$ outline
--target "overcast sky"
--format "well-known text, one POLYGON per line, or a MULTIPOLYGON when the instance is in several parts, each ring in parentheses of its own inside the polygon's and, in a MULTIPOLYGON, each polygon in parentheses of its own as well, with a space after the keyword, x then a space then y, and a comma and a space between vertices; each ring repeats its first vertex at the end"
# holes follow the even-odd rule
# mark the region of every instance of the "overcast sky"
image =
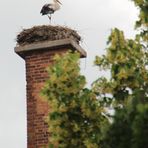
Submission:
MULTIPOLYGON (((14 48, 16 44, 15 39, 17 34, 24 28, 29 28, 35 25, 49 24, 48 18, 40 15, 40 10, 42 6, 51 1, 45 0, 1 0, 0 7, 0 148, 27 148, 26 139, 27 135, 26 130, 26 100, 25 87, 26 83, 25 78, 25 63, 19 56, 14 53, 14 48)), ((60 0, 63 4, 61 10, 58 12, 56 12, 53 18, 53 24, 63 25, 76 29, 83 39, 81 46, 87 51, 88 55, 87 59, 81 61, 82 67, 82 73, 86 75, 89 84, 98 77, 98 71, 92 66, 93 64, 94 56, 98 54, 99 55, 103 53, 106 46, 107 38, 110 32, 111 28, 117 27, 125 31, 125 35, 129 38, 134 36, 134 23, 137 18, 137 10, 134 5, 130 0, 60 0)))

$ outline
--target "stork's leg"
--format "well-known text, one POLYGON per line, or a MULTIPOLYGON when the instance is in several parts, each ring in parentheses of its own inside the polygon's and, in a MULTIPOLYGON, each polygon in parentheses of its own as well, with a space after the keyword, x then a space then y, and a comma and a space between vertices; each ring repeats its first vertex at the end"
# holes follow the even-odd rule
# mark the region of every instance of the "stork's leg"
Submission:
POLYGON ((47 15, 49 19, 51 25, 51 13, 49 17, 49 15, 47 15))
POLYGON ((51 20, 52 16, 50 13, 50 23, 51 25, 51 20))

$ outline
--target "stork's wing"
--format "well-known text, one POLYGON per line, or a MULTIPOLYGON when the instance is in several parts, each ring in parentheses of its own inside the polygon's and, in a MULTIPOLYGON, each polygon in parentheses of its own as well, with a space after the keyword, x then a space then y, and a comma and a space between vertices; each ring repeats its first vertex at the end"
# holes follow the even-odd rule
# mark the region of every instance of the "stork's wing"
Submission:
POLYGON ((42 8, 40 12, 42 15, 45 15, 54 13, 54 11, 51 7, 51 4, 45 4, 42 8))

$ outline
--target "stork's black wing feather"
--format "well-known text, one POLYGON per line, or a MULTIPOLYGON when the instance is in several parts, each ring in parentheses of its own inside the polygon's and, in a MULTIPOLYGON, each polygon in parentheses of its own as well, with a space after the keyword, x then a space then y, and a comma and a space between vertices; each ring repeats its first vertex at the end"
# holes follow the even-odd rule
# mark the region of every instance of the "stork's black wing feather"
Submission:
POLYGON ((51 4, 45 4, 42 8, 40 12, 42 15, 45 15, 54 13, 54 11, 51 7, 50 8, 51 4))

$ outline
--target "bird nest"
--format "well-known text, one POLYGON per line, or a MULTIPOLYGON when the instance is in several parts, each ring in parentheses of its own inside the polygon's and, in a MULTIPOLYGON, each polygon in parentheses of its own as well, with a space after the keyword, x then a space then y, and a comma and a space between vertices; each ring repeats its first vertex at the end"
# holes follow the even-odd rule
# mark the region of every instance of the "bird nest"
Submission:
POLYGON ((20 45, 24 45, 34 43, 45 41, 50 41, 63 39, 70 38, 74 39, 78 44, 81 40, 81 38, 77 32, 77 31, 74 30, 67 27, 55 26, 47 25, 43 25, 41 26, 35 26, 29 29, 24 29, 17 35, 17 39, 16 40, 19 46, 20 45))

